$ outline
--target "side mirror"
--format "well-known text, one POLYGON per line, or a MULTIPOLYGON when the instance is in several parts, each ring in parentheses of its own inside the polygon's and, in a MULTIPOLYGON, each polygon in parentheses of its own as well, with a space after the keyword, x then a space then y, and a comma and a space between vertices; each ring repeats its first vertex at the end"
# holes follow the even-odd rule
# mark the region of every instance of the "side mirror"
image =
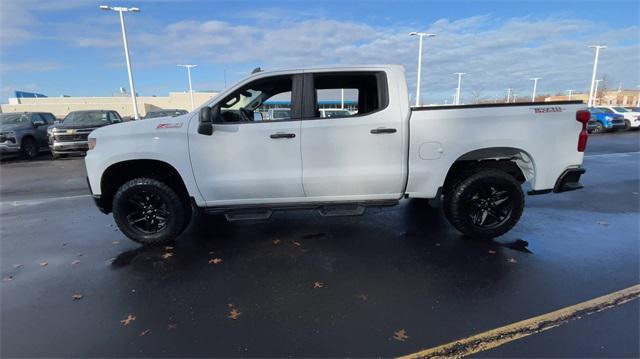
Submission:
POLYGON ((199 120, 198 133, 205 135, 212 135, 213 131, 213 122, 218 119, 220 111, 218 106, 211 108, 207 106, 201 108, 199 114, 199 120))

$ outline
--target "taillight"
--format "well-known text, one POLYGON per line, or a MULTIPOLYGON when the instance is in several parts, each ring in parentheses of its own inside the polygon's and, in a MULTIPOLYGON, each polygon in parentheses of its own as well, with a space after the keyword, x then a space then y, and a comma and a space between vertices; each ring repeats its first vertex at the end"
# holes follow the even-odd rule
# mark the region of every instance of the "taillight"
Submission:
POLYGON ((88 146, 89 150, 91 150, 95 149, 96 145, 96 140, 97 139, 89 137, 91 138, 88 138, 88 146))
POLYGON ((581 110, 576 112, 576 120, 582 124, 582 128, 579 135, 579 139, 577 147, 578 152, 585 152, 588 137, 587 124, 591 117, 590 112, 585 110, 581 110))

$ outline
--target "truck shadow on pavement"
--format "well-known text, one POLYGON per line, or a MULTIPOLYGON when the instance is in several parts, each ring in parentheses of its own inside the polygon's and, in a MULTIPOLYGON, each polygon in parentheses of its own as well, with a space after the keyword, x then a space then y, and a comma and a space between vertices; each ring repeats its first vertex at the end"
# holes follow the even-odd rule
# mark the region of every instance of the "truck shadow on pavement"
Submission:
POLYGON ((310 211, 276 213, 270 220, 228 223, 222 216, 196 214, 190 226, 178 240, 168 245, 151 247, 141 246, 121 253, 110 263, 113 270, 129 266, 136 271, 169 274, 189 272, 190 276, 206 275, 206 267, 226 267, 229 274, 242 277, 257 272, 280 272, 293 268, 308 275, 335 276, 341 273, 364 273, 368 271, 380 272, 384 268, 390 271, 434 272, 434 268, 470 275, 477 278, 489 276, 493 281, 509 269, 508 249, 531 254, 527 242, 520 239, 478 240, 462 236, 449 226, 439 208, 431 208, 423 201, 410 201, 396 208, 370 209, 365 215, 357 217, 321 217, 310 211), (491 261, 495 256, 504 260, 491 261))

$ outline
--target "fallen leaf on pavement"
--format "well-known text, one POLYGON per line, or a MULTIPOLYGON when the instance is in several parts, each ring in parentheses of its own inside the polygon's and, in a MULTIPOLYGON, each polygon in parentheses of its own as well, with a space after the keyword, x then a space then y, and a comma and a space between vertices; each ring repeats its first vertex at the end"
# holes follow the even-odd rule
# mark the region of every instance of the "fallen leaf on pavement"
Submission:
POLYGON ((72 299, 75 301, 79 300, 83 298, 83 295, 78 293, 72 295, 72 299))
POLYGON ((228 318, 235 320, 243 313, 241 312, 240 312, 235 308, 233 308, 230 312, 228 316, 228 318))
POLYGON ((77 264, 81 262, 80 260, 74 260, 70 263, 73 265, 77 264))
POLYGON ((314 282, 314 289, 321 288, 323 288, 324 284, 321 282, 316 282, 318 281, 314 282))
POLYGON ((301 246, 301 243, 296 241, 292 241, 292 243, 296 246, 301 246))
POLYGON ((517 260, 514 258, 509 258, 508 261, 510 263, 517 263, 517 260))
POLYGON ((41 266, 43 267, 48 265, 48 263, 46 262, 41 262, 40 265, 41 266))
POLYGON ((402 329, 395 332, 393 338, 396 340, 401 341, 405 341, 410 337, 406 334, 406 330, 402 329))
POLYGON ((136 317, 131 314, 129 314, 126 319, 119 321, 125 326, 126 326, 130 324, 131 322, 136 320, 136 317))
POLYGON ((209 264, 213 264, 216 265, 221 263, 224 261, 220 258, 213 258, 208 261, 209 264))
POLYGON ((276 239, 272 241, 273 243, 273 244, 277 245, 281 243, 281 240, 280 239, 276 239))
POLYGON ((162 256, 163 259, 167 259, 173 256, 173 253, 169 252, 165 253, 162 256))
POLYGON ((144 336, 150 333, 150 329, 147 329, 143 331, 140 333, 140 336, 144 336))

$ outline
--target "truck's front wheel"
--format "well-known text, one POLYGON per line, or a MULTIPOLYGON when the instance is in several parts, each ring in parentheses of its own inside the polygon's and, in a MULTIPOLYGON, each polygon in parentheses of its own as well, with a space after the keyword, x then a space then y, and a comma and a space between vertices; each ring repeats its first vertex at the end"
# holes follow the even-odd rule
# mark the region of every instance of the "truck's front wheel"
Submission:
POLYGON ((118 190, 113 199, 113 212, 114 218, 119 228, 126 236, 135 241, 147 245, 152 245, 166 243, 176 238, 186 226, 185 222, 189 217, 187 211, 191 210, 179 196, 175 190, 163 182, 153 178, 137 178, 124 183, 118 190))
POLYGON ((447 218, 452 225, 464 234, 472 237, 491 238, 503 235, 516 225, 521 215, 524 207, 524 195, 520 183, 510 174, 497 170, 481 170, 458 182, 449 188, 444 199, 444 211, 447 218))

